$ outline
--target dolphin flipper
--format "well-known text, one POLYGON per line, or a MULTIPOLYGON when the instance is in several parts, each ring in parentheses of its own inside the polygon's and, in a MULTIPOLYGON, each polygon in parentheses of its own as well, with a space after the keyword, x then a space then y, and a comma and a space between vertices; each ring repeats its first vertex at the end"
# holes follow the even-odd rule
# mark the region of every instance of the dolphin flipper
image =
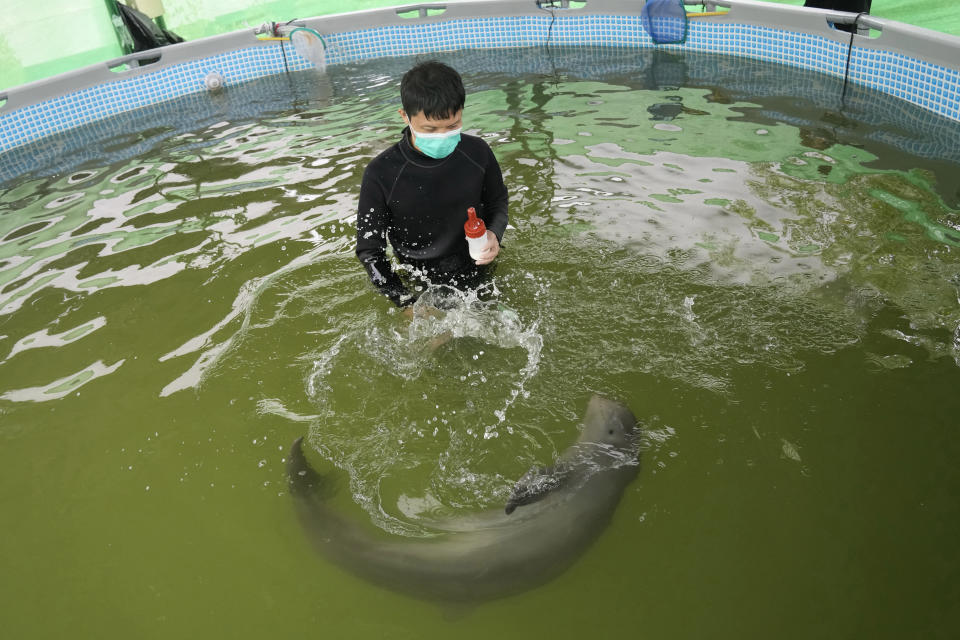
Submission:
POLYGON ((533 467, 515 483, 505 507, 505 512, 508 516, 519 506, 534 503, 543 499, 551 492, 564 486, 570 469, 564 464, 558 464, 551 467, 533 467))

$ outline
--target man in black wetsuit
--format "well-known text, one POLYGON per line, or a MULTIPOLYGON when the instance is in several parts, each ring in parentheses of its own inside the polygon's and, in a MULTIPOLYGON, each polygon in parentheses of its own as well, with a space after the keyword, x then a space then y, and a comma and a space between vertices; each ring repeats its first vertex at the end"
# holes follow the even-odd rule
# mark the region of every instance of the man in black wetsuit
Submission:
POLYGON ((481 138, 461 133, 465 92, 461 78, 455 70, 440 62, 431 61, 416 65, 403 76, 400 89, 402 108, 398 111, 406 123, 401 140, 375 157, 364 171, 358 207, 356 253, 376 288, 400 307, 414 302, 414 297, 392 267, 385 253, 388 237, 398 261, 412 267, 431 283, 449 284, 460 288, 477 286, 487 265, 496 258, 507 222, 507 192, 498 163, 491 149, 481 138), (464 233, 468 207, 474 207, 487 228, 486 243, 478 260, 471 259, 464 233))

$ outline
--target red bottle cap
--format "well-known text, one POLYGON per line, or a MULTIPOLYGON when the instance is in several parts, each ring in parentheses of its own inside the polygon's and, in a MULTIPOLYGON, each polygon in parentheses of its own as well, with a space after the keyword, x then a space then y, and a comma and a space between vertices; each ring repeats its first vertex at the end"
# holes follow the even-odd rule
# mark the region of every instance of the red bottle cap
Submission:
POLYGON ((464 226, 465 235, 469 238, 478 238, 483 237, 486 233, 486 229, 484 221, 478 218, 474 207, 470 207, 468 210, 468 219, 464 226))

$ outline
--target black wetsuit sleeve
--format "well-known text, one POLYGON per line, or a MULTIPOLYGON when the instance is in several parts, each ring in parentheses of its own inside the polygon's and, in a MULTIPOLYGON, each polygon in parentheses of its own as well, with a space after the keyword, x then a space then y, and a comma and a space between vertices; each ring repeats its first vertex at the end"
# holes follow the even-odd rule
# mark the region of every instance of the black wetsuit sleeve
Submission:
POLYGON ((375 168, 372 162, 364 172, 359 199, 357 221, 356 254, 366 271, 373 285, 399 307, 406 306, 413 302, 413 298, 399 277, 394 271, 386 254, 387 234, 390 216, 386 201, 387 197, 375 168))
POLYGON ((487 152, 489 156, 484 178, 482 198, 485 205, 485 222, 487 229, 494 232, 497 238, 501 242, 508 223, 508 192, 503 180, 501 169, 492 150, 487 145, 487 152))

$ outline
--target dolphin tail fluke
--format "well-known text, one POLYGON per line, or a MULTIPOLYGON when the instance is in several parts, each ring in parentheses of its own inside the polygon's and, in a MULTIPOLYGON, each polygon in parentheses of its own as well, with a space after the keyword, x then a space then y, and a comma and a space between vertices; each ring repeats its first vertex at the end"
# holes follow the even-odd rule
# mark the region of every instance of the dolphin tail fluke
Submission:
MULTIPOLYGON (((297 514, 312 543, 322 552, 338 563, 350 566, 351 560, 358 562, 374 546, 370 533, 354 522, 338 513, 336 509, 331 507, 330 501, 337 492, 337 483, 333 474, 322 474, 311 466, 304 451, 303 436, 293 442, 287 460, 287 471, 290 493, 296 508, 297 514)), ((357 569, 363 571, 363 566, 358 564, 357 569)))
POLYGON ((294 442, 290 450, 287 463, 287 469, 291 493, 301 497, 314 492, 323 484, 321 475, 314 470, 309 464, 303 451, 303 437, 299 437, 294 442))

